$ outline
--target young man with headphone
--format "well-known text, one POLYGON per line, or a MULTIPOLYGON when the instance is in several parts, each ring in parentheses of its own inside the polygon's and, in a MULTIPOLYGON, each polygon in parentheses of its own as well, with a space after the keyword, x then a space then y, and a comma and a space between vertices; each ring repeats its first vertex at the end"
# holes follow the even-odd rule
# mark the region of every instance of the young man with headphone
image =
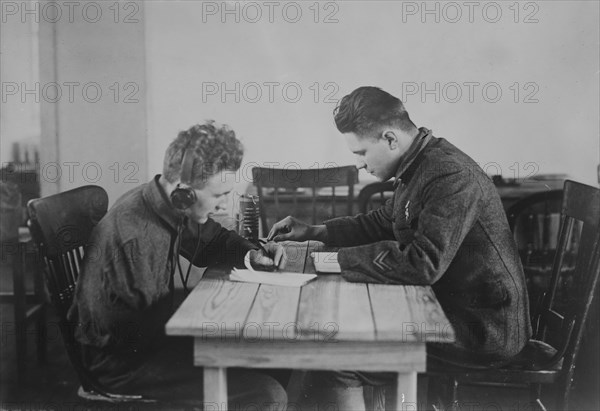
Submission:
MULTIPOLYGON (((76 337, 83 346, 84 363, 94 376, 111 391, 142 395, 161 400, 202 400, 202 369, 192 365, 192 339, 165 337, 164 326, 176 308, 174 301, 174 277, 178 271, 186 290, 189 271, 184 275, 178 264, 180 254, 199 267, 223 263, 242 268, 248 260, 255 267, 268 268, 285 265, 285 252, 279 244, 268 244, 262 249, 223 227, 210 218, 213 213, 225 209, 228 196, 233 187, 236 171, 241 165, 243 149, 233 130, 210 121, 180 133, 167 149, 164 161, 163 174, 123 195, 111 208, 94 230, 90 241, 99 252, 86 254, 69 317, 77 326, 76 337)), ((230 407, 243 409, 250 404, 259 409, 284 409, 287 403, 286 391, 275 379, 263 373, 241 369, 228 372, 229 401, 230 407)))

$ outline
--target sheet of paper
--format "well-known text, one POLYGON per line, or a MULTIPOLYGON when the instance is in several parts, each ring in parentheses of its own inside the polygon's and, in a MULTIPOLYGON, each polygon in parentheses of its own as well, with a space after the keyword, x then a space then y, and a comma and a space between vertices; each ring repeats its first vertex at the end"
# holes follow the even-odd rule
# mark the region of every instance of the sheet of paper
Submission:
POLYGON ((336 252, 312 252, 311 256, 313 259, 315 266, 317 272, 326 273, 341 273, 341 268, 338 262, 337 255, 339 254, 336 252))
POLYGON ((306 274, 287 272, 268 272, 243 269, 233 269, 230 275, 230 280, 233 281, 257 283, 293 287, 300 287, 317 277, 315 274, 306 274))

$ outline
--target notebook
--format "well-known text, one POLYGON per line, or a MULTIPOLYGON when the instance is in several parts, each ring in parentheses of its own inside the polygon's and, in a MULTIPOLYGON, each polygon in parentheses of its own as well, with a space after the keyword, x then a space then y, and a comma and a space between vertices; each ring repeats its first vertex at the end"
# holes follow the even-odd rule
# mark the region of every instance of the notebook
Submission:
POLYGON ((317 277, 317 274, 306 274, 287 272, 271 272, 257 271, 245 269, 236 269, 234 268, 229 276, 231 281, 256 283, 283 286, 296 287, 300 287, 317 277))
POLYGON ((338 252, 312 252, 311 256, 313 259, 316 271, 323 273, 341 273, 341 268, 338 262, 337 256, 338 252))

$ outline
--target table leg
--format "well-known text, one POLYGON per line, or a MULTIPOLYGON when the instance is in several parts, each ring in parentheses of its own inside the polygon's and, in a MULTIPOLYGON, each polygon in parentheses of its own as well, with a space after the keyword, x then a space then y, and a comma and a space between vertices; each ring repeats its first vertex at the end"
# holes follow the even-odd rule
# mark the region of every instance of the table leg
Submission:
POLYGON ((227 387, 226 368, 208 367, 204 367, 203 373, 204 383, 204 410, 227 410, 227 387))
POLYGON ((397 395, 396 406, 397 410, 406 411, 416 411, 418 407, 417 406, 417 372, 402 372, 398 373, 397 384, 397 395))

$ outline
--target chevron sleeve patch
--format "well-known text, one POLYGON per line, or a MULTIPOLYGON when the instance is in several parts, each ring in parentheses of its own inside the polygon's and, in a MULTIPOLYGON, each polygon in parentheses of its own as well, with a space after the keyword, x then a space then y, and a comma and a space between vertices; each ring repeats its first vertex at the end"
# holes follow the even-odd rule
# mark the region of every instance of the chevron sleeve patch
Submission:
POLYGON ((386 257, 388 256, 390 252, 389 250, 384 250, 386 251, 382 251, 374 258, 373 263, 380 271, 384 272, 392 270, 392 268, 389 264, 385 262, 386 257))

